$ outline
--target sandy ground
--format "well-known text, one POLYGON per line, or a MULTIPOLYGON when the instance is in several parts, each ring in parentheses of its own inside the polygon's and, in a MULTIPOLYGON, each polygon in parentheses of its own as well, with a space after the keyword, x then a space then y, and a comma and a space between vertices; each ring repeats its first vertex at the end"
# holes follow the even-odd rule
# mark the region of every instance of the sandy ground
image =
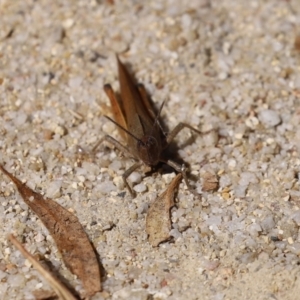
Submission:
MULTIPOLYGON (((105 272, 102 291, 92 299, 299 299, 300 289, 300 209, 300 189, 299 185, 300 157, 300 44, 294 42, 300 31, 300 2, 275 0, 255 1, 218 0, 170 1, 81 1, 17 1, 0 0, 0 161, 5 167, 35 190, 55 200, 78 216, 100 256, 105 272), (150 176, 144 176, 143 168, 132 175, 131 180, 139 194, 133 201, 121 182, 121 175, 132 163, 111 146, 102 144, 94 156, 90 150, 105 133, 118 138, 116 127, 102 116, 110 114, 108 101, 102 89, 104 83, 110 83, 118 90, 117 71, 115 53, 119 54, 138 80, 144 83, 157 107, 166 99, 162 118, 168 129, 174 128, 179 121, 186 122, 202 131, 216 130, 204 136, 192 135, 186 128, 176 139, 177 154, 190 166, 191 181, 202 197, 195 197, 181 184, 172 213, 172 240, 154 249, 148 242, 145 230, 145 217, 149 206, 175 175, 164 167, 150 176), (219 183, 219 190, 203 192, 203 179, 207 173, 217 175, 219 183), (84 152, 80 157, 78 149, 84 152)), ((49 286, 11 244, 6 239, 7 234, 14 233, 30 252, 41 256, 79 292, 82 284, 64 266, 51 237, 38 219, 24 203, 14 187, 4 175, 0 173, 0 299, 34 299, 33 292, 40 289, 50 290, 49 286)))

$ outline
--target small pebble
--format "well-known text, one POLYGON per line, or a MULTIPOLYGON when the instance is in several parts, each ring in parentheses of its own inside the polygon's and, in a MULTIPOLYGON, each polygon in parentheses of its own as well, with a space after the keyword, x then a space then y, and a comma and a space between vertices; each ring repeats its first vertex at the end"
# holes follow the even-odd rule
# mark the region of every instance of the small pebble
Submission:
POLYGON ((116 176, 113 178, 113 182, 118 189, 120 190, 124 188, 124 182, 122 176, 116 176))
POLYGON ((61 192, 62 182, 61 180, 57 180, 52 182, 48 185, 46 193, 46 197, 51 198, 57 198, 61 196, 61 192))
POLYGON ((279 124, 281 121, 280 117, 276 111, 268 109, 261 111, 258 116, 259 121, 266 127, 273 127, 279 124))
POLYGON ((134 191, 139 192, 137 193, 142 193, 148 190, 147 189, 147 188, 145 184, 141 183, 139 184, 138 184, 133 187, 134 191))
POLYGON ((142 177, 141 173, 137 172, 133 172, 133 174, 132 172, 128 178, 129 181, 135 184, 137 184, 141 182, 142 181, 142 177))

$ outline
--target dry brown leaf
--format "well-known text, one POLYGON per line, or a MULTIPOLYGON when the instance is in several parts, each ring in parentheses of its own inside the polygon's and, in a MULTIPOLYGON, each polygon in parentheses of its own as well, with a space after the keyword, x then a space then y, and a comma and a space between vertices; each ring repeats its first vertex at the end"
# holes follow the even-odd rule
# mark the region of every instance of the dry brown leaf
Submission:
POLYGON ((294 42, 294 46, 295 50, 300 51, 300 35, 296 35, 294 42))
POLYGON ((13 181, 24 200, 25 203, 36 213, 48 230, 53 238, 58 248, 67 267, 82 281, 87 297, 91 296, 101 290, 101 281, 99 265, 96 255, 87 235, 80 223, 77 217, 57 203, 48 198, 44 198, 39 194, 33 191, 29 188, 0 165, 0 169, 13 181))
POLYGON ((182 178, 182 174, 178 174, 172 181, 168 187, 166 191, 155 200, 151 205, 147 213, 146 220, 146 231, 149 236, 149 241, 152 245, 154 247, 158 246, 161 242, 168 240, 170 237, 171 222, 170 215, 170 210, 173 205, 174 207, 174 195, 175 191, 179 184, 182 178))
POLYGON ((22 254, 26 259, 30 261, 34 268, 46 279, 53 289, 59 298, 59 299, 68 300, 76 300, 76 297, 60 282, 47 270, 31 255, 15 237, 12 234, 8 236, 8 238, 13 244, 22 254))
POLYGON ((218 189, 219 185, 218 179, 216 175, 209 172, 205 172, 202 177, 203 182, 202 185, 202 191, 206 192, 209 191, 213 191, 218 189))
POLYGON ((57 300, 58 298, 56 293, 52 290, 49 290, 39 289, 31 292, 35 300, 57 300))

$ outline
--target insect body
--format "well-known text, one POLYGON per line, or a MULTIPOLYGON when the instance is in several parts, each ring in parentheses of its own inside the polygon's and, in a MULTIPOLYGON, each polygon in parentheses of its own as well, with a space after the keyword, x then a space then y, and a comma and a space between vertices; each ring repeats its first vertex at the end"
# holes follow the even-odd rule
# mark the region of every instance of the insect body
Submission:
MULTIPOLYGON (((159 114, 155 114, 146 92, 142 85, 137 86, 126 68, 117 56, 121 96, 121 101, 118 100, 111 86, 107 84, 103 87, 110 101, 114 119, 106 117, 119 127, 121 136, 127 142, 125 147, 112 137, 107 134, 104 139, 112 144, 122 152, 133 158, 137 162, 123 173, 123 179, 126 186, 133 197, 136 195, 129 185, 126 178, 135 170, 143 164, 152 167, 156 166, 160 162, 164 162, 173 168, 178 172, 182 173, 184 179, 189 189, 192 190, 187 179, 186 170, 185 166, 179 164, 174 161, 164 157, 164 151, 177 134, 184 128, 187 127, 200 134, 202 133, 186 123, 179 123, 167 136, 164 132, 158 118, 163 107, 164 102, 160 107, 159 114)), ((94 148, 94 151, 103 140, 102 138, 94 148)))

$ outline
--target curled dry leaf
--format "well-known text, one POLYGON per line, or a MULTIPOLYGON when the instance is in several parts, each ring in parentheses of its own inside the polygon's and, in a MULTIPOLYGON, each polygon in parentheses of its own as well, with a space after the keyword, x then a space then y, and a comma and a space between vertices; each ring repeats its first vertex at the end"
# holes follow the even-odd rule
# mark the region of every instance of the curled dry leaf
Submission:
POLYGON ((12 234, 8 236, 8 238, 13 244, 22 254, 26 259, 30 261, 34 268, 46 279, 53 289, 59 298, 59 299, 68 300, 76 300, 76 297, 60 282, 47 270, 31 255, 15 237, 12 234))
POLYGON ((171 225, 170 212, 171 207, 174 206, 174 197, 175 191, 179 184, 182 178, 182 174, 178 174, 172 181, 168 187, 167 190, 162 193, 151 205, 147 213, 146 220, 146 231, 149 236, 149 241, 152 245, 154 247, 158 246, 161 242, 168 240, 170 236, 171 225))
POLYGON ((57 203, 48 198, 44 199, 41 195, 33 191, 29 188, 0 165, 0 169, 13 181, 26 204, 36 213, 48 230, 53 238, 58 248, 67 267, 82 281, 87 297, 91 296, 101 290, 101 282, 99 265, 93 248, 84 230, 77 217, 57 203))

